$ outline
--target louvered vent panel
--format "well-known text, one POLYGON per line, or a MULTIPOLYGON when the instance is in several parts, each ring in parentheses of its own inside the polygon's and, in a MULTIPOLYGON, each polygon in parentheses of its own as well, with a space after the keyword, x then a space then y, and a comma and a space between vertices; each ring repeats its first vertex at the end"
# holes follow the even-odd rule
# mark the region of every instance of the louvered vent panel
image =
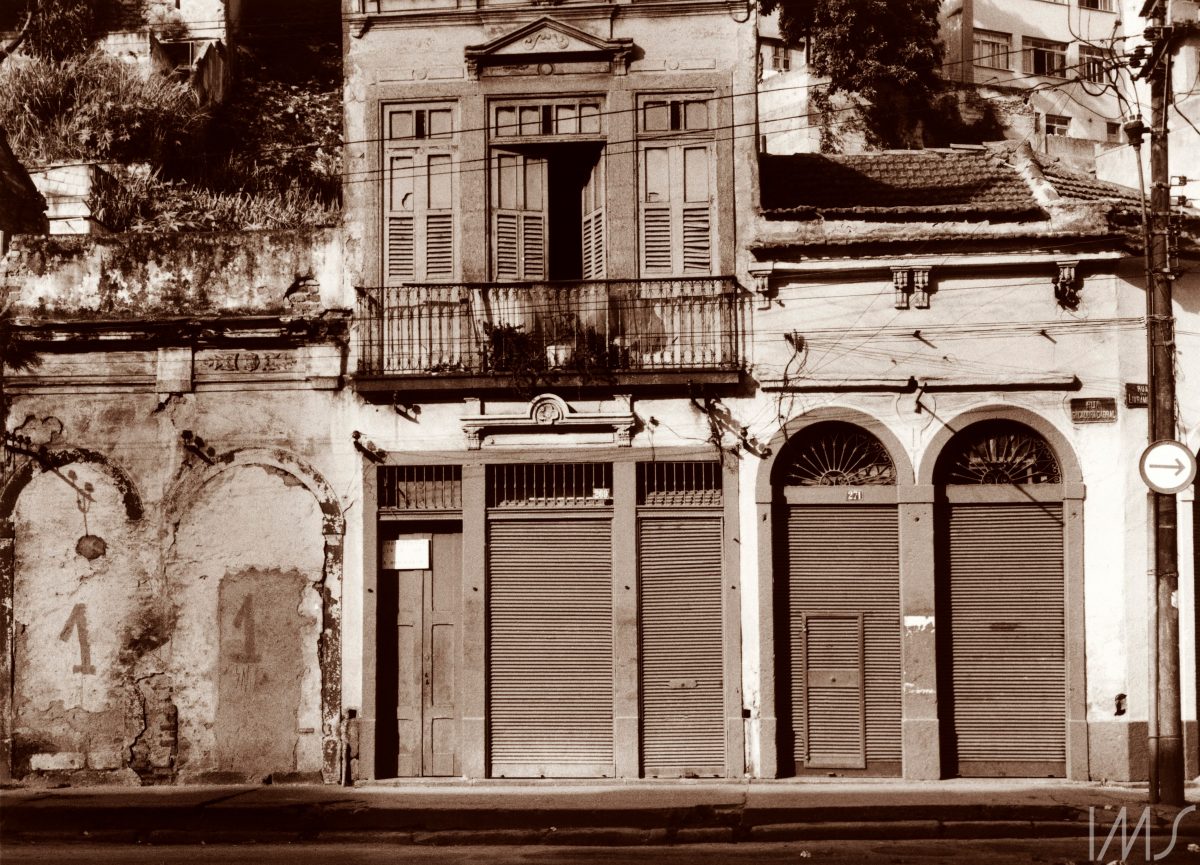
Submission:
POLYGON ((683 211, 683 264, 685 273, 711 273, 711 232, 709 207, 699 208, 688 208, 683 211))
POLYGON ((643 266, 646 273, 670 273, 673 268, 671 218, 671 212, 669 208, 645 206, 643 213, 643 266))
POLYGON ((593 251, 594 241, 592 220, 588 217, 585 217, 582 223, 582 255, 583 279, 590 279, 595 278, 592 268, 593 251))
POLYGON ((491 772, 495 776, 611 776, 613 772, 613 706, 611 532, 608 520, 518 521, 490 522, 488 533, 489 735, 491 772))
POLYGON ((642 743, 643 770, 646 776, 722 776, 725 768, 721 518, 649 518, 639 521, 638 553, 641 595, 640 625, 641 645, 642 743))
POLYGON ((960 769, 969 774, 975 769, 990 774, 1010 774, 1000 764, 1047 764, 1043 769, 1029 768, 1031 774, 1061 774, 1065 771, 1066 693, 1062 506, 1057 503, 949 505, 950 632, 955 732, 960 769))
POLYGON ((389 217, 387 221, 387 275, 390 280, 395 281, 414 278, 414 221, 412 217, 389 217))
POLYGON ((518 216, 510 213, 497 213, 496 218, 496 275, 498 279, 515 279, 519 277, 518 222, 518 216))
POLYGON ((545 257, 544 218, 539 215, 525 215, 522 219, 522 250, 524 259, 521 274, 521 278, 532 280, 538 280, 545 279, 545 257))
MULTIPOLYGON (((861 506, 794 506, 789 509, 788 525, 789 613, 792 638, 793 726, 797 737, 796 754, 804 754, 803 732, 805 707, 801 621, 805 613, 832 612, 863 615, 863 684, 866 726, 866 760, 900 760, 901 682, 899 600, 899 563, 897 509, 893 506, 861 506)), ((819 725, 821 716, 810 713, 809 718, 819 725)), ((831 717, 830 724, 842 723, 831 717)))
POLYGON ((437 213, 426 216, 426 269, 425 278, 429 280, 450 279, 454 277, 454 236, 452 215, 447 213, 437 213))
POLYGON ((604 211, 600 211, 592 214, 589 220, 591 227, 592 240, 590 262, 588 266, 590 270, 590 278, 601 279, 606 277, 605 237, 604 211))

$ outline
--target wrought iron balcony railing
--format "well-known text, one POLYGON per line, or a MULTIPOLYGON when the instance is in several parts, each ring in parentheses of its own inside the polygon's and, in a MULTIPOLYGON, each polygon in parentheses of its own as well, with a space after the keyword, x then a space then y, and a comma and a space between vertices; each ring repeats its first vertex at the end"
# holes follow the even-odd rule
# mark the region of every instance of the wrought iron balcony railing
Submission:
POLYGON ((643 372, 734 371, 744 369, 745 312, 740 290, 732 277, 520 283, 418 284, 360 289, 358 317, 359 376, 502 375, 531 378, 564 375, 598 379, 618 374, 643 372))

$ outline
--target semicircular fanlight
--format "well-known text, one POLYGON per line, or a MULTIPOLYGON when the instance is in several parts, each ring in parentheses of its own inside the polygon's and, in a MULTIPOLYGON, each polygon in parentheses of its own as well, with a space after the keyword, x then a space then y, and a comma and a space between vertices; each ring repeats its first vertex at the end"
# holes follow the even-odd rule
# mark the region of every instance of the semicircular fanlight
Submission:
POLYGON ((789 445, 787 453, 790 459, 782 468, 778 481, 785 485, 820 486, 853 485, 896 485, 896 470, 889 453, 879 439, 861 428, 849 423, 828 421, 815 424, 802 431, 789 445))
POLYGON ((1061 483, 1061 474, 1057 458, 1047 441, 1031 428, 1015 421, 985 421, 971 426, 956 435, 939 461, 939 482, 945 484, 1032 484, 1061 483))

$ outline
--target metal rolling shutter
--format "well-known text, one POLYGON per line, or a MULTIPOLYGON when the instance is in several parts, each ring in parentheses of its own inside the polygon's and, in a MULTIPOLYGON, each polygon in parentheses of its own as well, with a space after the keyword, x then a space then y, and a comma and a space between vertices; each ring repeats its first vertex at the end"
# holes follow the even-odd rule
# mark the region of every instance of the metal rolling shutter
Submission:
POLYGON ((561 519, 491 521, 488 532, 489 606, 489 739, 492 776, 610 776, 614 773, 613 738, 612 548, 610 520, 561 519))
POLYGON ((899 618, 899 561, 897 508, 889 505, 790 506, 788 520, 788 611, 791 642, 792 724, 797 767, 859 768, 872 761, 899 761, 901 756, 901 636, 899 618), (815 632, 804 633, 804 619, 820 615, 818 627, 830 628, 830 648, 845 643, 848 616, 862 616, 862 704, 864 708, 865 742, 856 743, 845 713, 820 704, 822 700, 837 700, 844 711, 848 705, 847 679, 828 683, 828 671, 852 663, 845 650, 825 660, 818 655, 808 662, 806 647, 815 648, 815 632), (811 749, 804 730, 809 729, 811 739, 824 741, 824 757, 805 760, 811 749), (809 688, 838 688, 838 693, 820 691, 809 693, 809 688))
POLYGON ((960 774, 1005 775, 1063 775, 1065 771, 1065 657, 1062 505, 1058 504, 994 504, 950 505, 949 510, 949 589, 953 714, 960 774))
POLYGON ((720 517, 706 518, 642 518, 639 522, 640 636, 643 770, 646 776, 723 776, 725 759, 722 583, 722 525, 720 517))

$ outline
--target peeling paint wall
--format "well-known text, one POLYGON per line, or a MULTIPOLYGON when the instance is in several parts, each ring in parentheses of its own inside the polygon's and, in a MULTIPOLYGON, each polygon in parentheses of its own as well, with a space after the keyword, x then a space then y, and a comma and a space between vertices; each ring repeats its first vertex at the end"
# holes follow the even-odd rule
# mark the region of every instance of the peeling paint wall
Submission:
POLYGON ((186 509, 175 533, 166 565, 165 586, 183 612, 170 648, 170 667, 176 680, 180 711, 181 749, 178 768, 182 778, 205 777, 214 772, 242 778, 301 772, 318 779, 321 766, 320 729, 320 680, 317 653, 321 614, 320 599, 313 586, 321 580, 323 561, 321 518, 317 501, 294 478, 256 466, 231 468, 205 487, 196 501, 177 503, 186 509))

